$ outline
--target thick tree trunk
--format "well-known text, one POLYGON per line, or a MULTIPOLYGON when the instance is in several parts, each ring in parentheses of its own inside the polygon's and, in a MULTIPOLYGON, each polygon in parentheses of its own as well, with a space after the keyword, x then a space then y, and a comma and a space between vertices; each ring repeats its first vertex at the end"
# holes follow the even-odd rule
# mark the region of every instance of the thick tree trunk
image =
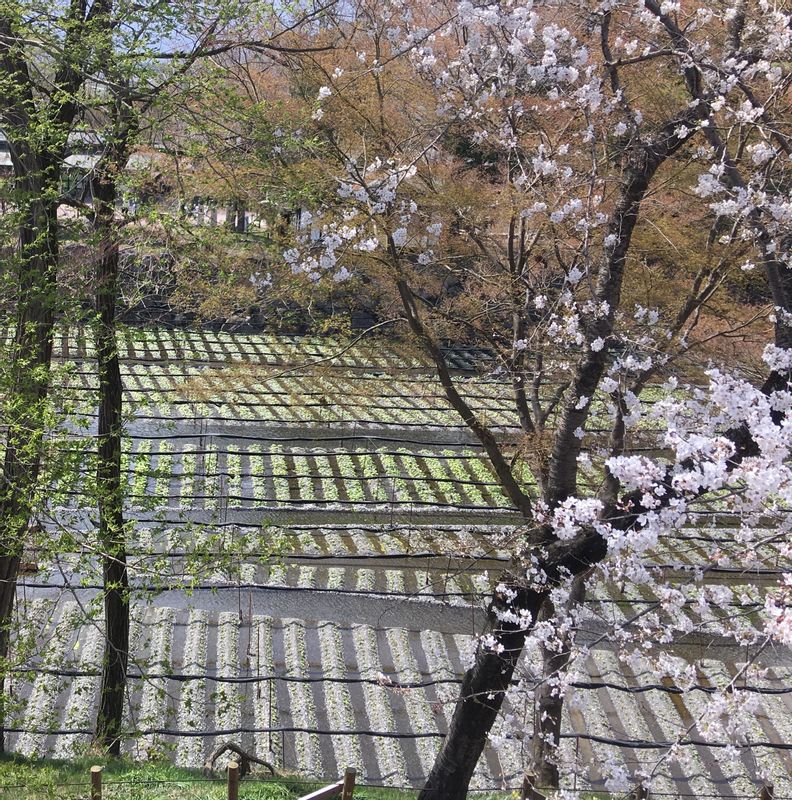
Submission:
POLYGON ((105 640, 100 702, 96 723, 95 740, 113 755, 120 755, 122 719, 127 680, 130 614, 123 507, 124 493, 121 470, 122 408, 122 384, 116 337, 116 302, 118 282, 119 252, 117 233, 113 219, 116 191, 114 181, 108 180, 96 187, 97 230, 100 235, 100 254, 96 278, 96 320, 95 333, 100 390, 98 421, 98 448, 97 485, 99 516, 99 536, 102 552, 104 590, 105 640))
MULTIPOLYGON (((498 621, 494 609, 490 609, 491 636, 495 639, 491 646, 480 645, 474 664, 465 674, 449 730, 425 784, 419 795, 419 800, 464 800, 467 796, 469 783, 487 740, 487 736, 501 709, 506 692, 510 685, 530 627, 524 629, 498 621)), ((536 619, 544 599, 540 593, 519 590, 519 607, 530 610, 532 621, 536 619)))
MULTIPOLYGON (((56 277, 58 253, 56 207, 33 201, 20 227, 20 266, 14 339, 9 352, 4 390, 3 417, 7 426, 6 448, 0 485, 0 665, 4 662, 8 654, 20 557, 26 541, 39 472, 43 441, 46 431, 46 405, 48 392, 56 299, 56 277)), ((4 674, 0 670, 0 752, 4 747, 4 674)))

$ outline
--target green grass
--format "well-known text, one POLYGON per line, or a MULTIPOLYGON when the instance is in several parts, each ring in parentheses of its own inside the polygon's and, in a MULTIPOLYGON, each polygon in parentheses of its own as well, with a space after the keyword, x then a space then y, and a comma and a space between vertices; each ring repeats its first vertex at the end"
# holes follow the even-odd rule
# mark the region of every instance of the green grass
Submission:
MULTIPOLYGON (((0 799, 5 800, 90 800, 89 771, 93 764, 103 765, 103 800, 224 800, 227 795, 224 775, 218 770, 216 781, 208 781, 199 770, 182 769, 165 762, 135 763, 123 760, 85 759, 67 762, 52 760, 31 760, 10 756, 0 756, 0 799)), ((310 783, 288 778, 269 779, 264 770, 243 779, 240 786, 239 800, 293 800, 327 783, 310 783)), ((415 792, 358 787, 354 795, 357 800, 410 800, 416 796, 415 792)))
MULTIPOLYGON (((227 796, 225 778, 221 771, 217 771, 215 780, 207 780, 200 770, 182 769, 164 761, 140 763, 123 760, 110 760, 100 757, 68 761, 26 759, 0 754, 0 800, 90 800, 90 767, 97 764, 102 766, 103 800, 225 800, 227 796)), ((317 783, 289 777, 270 778, 266 771, 252 773, 241 781, 239 800, 294 800, 332 781, 317 783)), ((413 791, 357 786, 354 792, 354 800, 415 800, 417 792, 413 791)), ((472 800, 516 800, 519 792, 471 793, 472 800)), ((582 793, 578 800, 607 800, 609 795, 582 793)))

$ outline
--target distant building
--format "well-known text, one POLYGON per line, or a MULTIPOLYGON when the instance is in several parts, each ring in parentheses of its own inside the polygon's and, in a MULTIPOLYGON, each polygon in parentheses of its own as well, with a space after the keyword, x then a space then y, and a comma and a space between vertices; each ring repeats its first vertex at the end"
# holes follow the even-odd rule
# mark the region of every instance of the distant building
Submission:
MULTIPOLYGON (((90 174, 96 165, 102 153, 102 144, 98 134, 88 131, 73 132, 69 137, 67 151, 62 170, 63 191, 67 196, 80 201, 90 203, 92 198, 90 174)), ((13 176, 13 163, 11 158, 10 145, 4 133, 0 129, 0 179, 7 179, 13 176)))
MULTIPOLYGON (((168 154, 155 148, 132 154, 127 165, 128 169, 149 172, 144 181, 138 183, 134 192, 122 192, 123 198, 121 202, 125 211, 135 211, 140 202, 147 202, 174 210, 178 208, 199 226, 223 226, 239 233, 254 231, 265 232, 269 226, 264 215, 246 207, 242 201, 222 199, 208 195, 179 200, 175 196, 172 181, 167 178, 167 164, 157 162, 175 157, 182 163, 182 168, 187 174, 192 169, 188 159, 179 154, 168 154)), ((92 204, 94 171, 103 153, 104 145, 100 134, 89 129, 70 133, 61 173, 63 195, 85 204, 92 204)), ((281 217, 282 228, 291 227, 303 233, 309 231, 312 240, 320 239, 320 232, 307 209, 300 207, 283 211, 281 217)), ((9 141, 0 129, 0 181, 14 176, 9 141)), ((0 205, 0 214, 5 209, 0 205)))

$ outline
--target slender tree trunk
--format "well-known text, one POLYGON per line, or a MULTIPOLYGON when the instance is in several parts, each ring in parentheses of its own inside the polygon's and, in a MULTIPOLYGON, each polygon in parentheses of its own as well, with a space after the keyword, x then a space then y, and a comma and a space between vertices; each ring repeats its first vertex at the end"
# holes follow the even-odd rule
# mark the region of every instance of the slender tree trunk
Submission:
MULTIPOLYGON (((543 681, 535 692, 535 705, 534 730, 532 743, 533 771, 537 787, 559 788, 559 772, 556 760, 557 749, 560 739, 564 697, 558 692, 553 679, 565 672, 571 655, 571 637, 567 634, 561 637, 561 651, 542 646, 543 681)), ((579 576, 574 579, 565 608, 567 615, 583 603, 585 595, 585 576, 579 576)), ((542 617, 551 617, 555 611, 552 604, 548 599, 542 610, 542 617)))
POLYGON ((229 230, 236 233, 244 233, 246 228, 245 219, 245 209, 241 201, 237 200, 232 200, 227 207, 226 220, 226 225, 229 230))
POLYGON ((116 190, 114 179, 106 179, 95 188, 96 228, 100 237, 100 251, 96 279, 96 313, 95 333, 100 391, 98 422, 98 447, 97 486, 99 517, 99 540, 101 544, 104 588, 105 642, 100 701, 96 724, 95 740, 112 755, 120 755, 122 719, 127 680, 130 614, 123 507, 124 494, 121 471, 122 407, 122 384, 116 336, 116 303, 118 284, 119 255, 118 234, 113 220, 116 190))
MULTIPOLYGON (((436 371, 447 400, 481 444, 496 474, 498 481, 504 492, 528 521, 531 517, 531 501, 515 476, 500 444, 490 429, 482 423, 456 387, 446 364, 444 355, 428 330, 424 326, 417 309, 412 291, 405 280, 399 276, 396 283, 410 329, 423 345, 435 364, 436 371)), ((391 236, 389 238, 389 248, 394 265, 399 266, 399 257, 391 236)))
POLYGON ((40 466, 43 442, 46 431, 46 407, 49 384, 56 292, 56 278, 58 254, 56 207, 33 200, 20 226, 20 265, 14 337, 8 359, 3 416, 7 426, 6 447, 0 484, 0 752, 4 747, 4 663, 8 657, 20 556, 26 541, 40 466))

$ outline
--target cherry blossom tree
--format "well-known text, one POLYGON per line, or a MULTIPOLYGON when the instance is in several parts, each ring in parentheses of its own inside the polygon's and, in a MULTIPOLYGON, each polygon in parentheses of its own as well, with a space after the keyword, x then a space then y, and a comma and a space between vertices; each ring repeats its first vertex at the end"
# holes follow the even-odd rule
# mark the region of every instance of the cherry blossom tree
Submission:
MULTIPOLYGON (((788 465, 792 314, 789 102, 792 13, 766 0, 705 4, 670 2, 463 2, 437 10, 393 1, 359 9, 347 61, 311 59, 316 90, 314 122, 332 154, 337 191, 313 216, 322 235, 284 253, 293 270, 315 281, 375 280, 388 286, 412 336, 431 355, 448 401, 481 444, 507 497, 524 518, 509 569, 489 588, 488 623, 465 675, 449 730, 420 798, 462 798, 507 694, 531 691, 538 711, 529 730, 514 732, 533 739, 533 769, 542 785, 558 784, 561 704, 570 686, 563 670, 584 649, 573 641, 585 590, 600 580, 641 587, 657 597, 657 609, 610 632, 625 659, 645 658, 659 676, 683 677, 684 669, 642 642, 670 643, 690 629, 677 610, 687 601, 715 617, 725 598, 703 580, 709 569, 752 560, 761 546, 787 540, 790 477, 788 465), (519 448, 468 406, 443 356, 442 339, 465 339, 488 346, 499 374, 509 379, 522 432, 519 448), (701 566, 698 582, 683 591, 646 566, 650 555, 687 525, 727 514, 738 529, 738 550, 701 566), (728 359, 715 343, 737 335, 763 338, 764 380, 750 381, 750 358, 728 359), (671 294, 652 285, 646 247, 674 204, 685 218, 658 244, 671 294), (742 275, 753 276, 770 306, 739 309, 727 321, 719 311, 742 275), (529 688, 518 679, 521 655, 534 646, 544 654, 544 674, 529 688), (413 95, 400 91, 408 75, 413 95)), ((751 635, 758 648, 792 641, 788 580, 765 600, 765 626, 751 635)), ((738 742, 741 727, 715 724, 726 709, 735 721, 748 696, 731 685, 712 696, 704 725, 713 737, 738 742)), ((746 630, 726 620, 712 629, 728 640, 742 641, 746 630)), ((652 773, 633 778, 650 784, 652 773)))

